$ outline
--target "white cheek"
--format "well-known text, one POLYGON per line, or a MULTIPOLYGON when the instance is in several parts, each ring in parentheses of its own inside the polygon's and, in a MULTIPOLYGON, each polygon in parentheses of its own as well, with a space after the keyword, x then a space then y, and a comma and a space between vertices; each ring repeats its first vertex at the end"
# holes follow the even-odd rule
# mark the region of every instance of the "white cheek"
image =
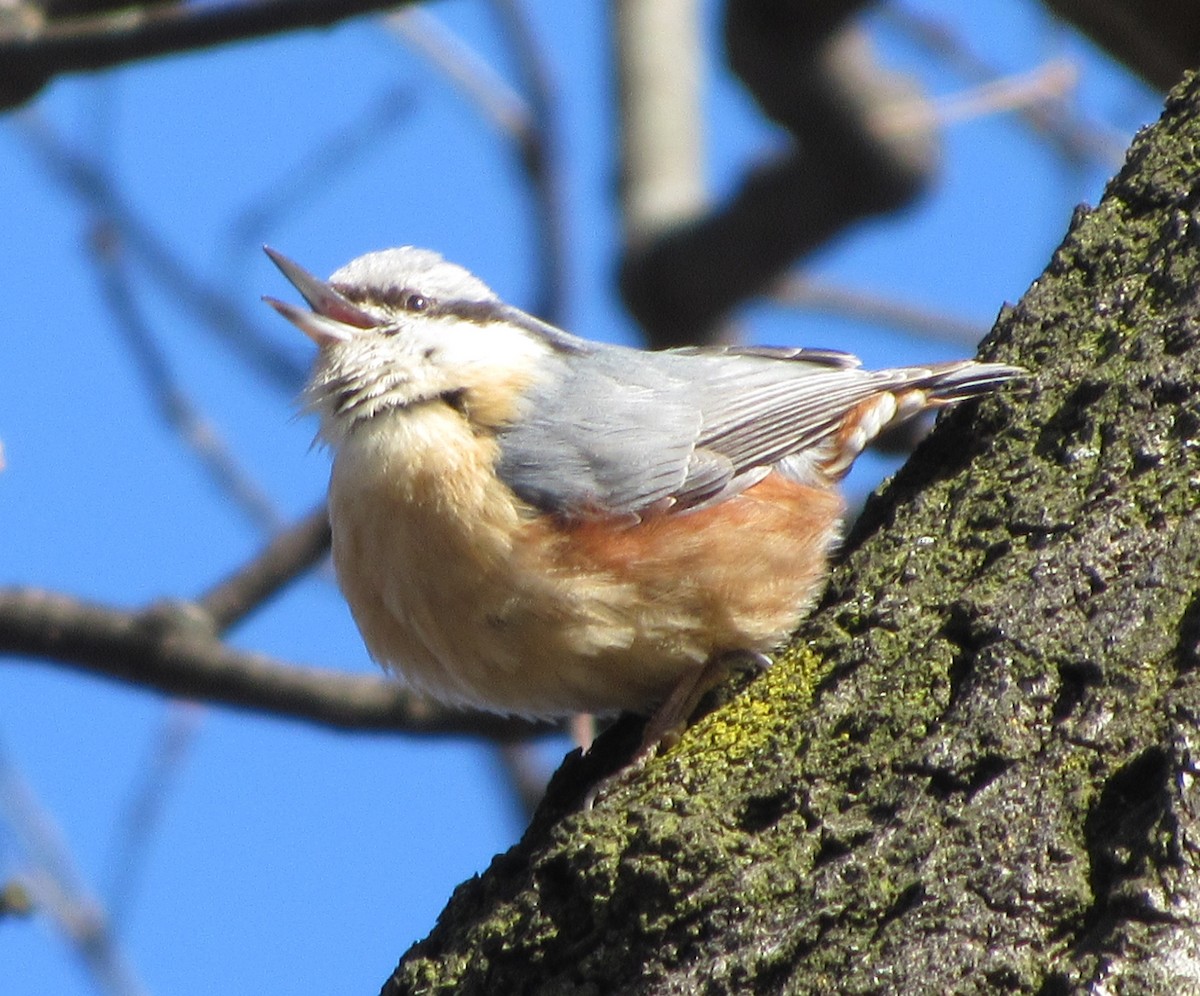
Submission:
POLYGON ((423 362, 433 363, 448 371, 467 371, 483 377, 493 372, 503 378, 524 371, 544 361, 551 353, 550 346, 523 331, 499 321, 483 325, 450 320, 433 322, 414 336, 412 342, 423 358, 429 349, 435 350, 432 356, 423 362))

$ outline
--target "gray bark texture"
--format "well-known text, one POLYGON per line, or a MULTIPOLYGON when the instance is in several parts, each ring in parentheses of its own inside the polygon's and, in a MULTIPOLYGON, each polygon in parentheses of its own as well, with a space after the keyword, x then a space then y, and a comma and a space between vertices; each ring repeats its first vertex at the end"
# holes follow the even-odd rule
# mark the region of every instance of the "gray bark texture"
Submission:
POLYGON ((1200 710, 1200 78, 1191 77, 1171 94, 1160 122, 1140 135, 1098 207, 1079 211, 1046 271, 1017 306, 1004 310, 983 352, 1030 369, 1029 384, 951 412, 857 524, 821 604, 774 666, 695 722, 680 743, 585 812, 576 803, 594 766, 614 762, 637 728, 621 722, 584 758, 567 761, 523 840, 455 893, 431 935, 408 951, 383 991, 401 993, 1200 993, 1200 794, 1196 781, 1200 710))

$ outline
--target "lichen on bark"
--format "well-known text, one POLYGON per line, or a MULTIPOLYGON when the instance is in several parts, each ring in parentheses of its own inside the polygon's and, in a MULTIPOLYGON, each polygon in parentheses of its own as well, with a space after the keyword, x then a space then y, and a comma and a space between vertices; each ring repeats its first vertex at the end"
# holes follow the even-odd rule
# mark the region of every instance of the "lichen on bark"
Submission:
POLYGON ((1076 992, 1200 993, 1200 865, 1195 774, 1200 698, 1200 83, 1192 76, 1171 95, 1160 123, 1141 134, 1096 209, 1080 210, 1043 276, 997 323, 984 352, 1031 371, 1027 385, 955 410, 861 517, 820 606, 767 674, 692 726, 679 745, 589 812, 569 811, 586 765, 568 764, 522 842, 457 891, 432 934, 405 954, 386 993, 1076 992))

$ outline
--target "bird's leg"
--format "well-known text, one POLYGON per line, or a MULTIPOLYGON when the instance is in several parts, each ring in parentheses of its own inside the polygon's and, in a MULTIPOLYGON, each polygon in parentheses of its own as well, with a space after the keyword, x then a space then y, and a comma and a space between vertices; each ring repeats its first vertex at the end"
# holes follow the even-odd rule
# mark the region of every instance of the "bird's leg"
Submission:
POLYGON ((571 716, 568 725, 568 732, 572 741, 585 752, 595 740, 597 734, 596 717, 591 713, 576 713, 571 716))
POLYGON ((646 722, 639 747, 621 768, 597 782, 585 797, 584 807, 590 809, 596 800, 640 771, 652 756, 677 744, 690 718, 704 696, 726 678, 739 663, 749 663, 759 671, 770 664, 770 659, 760 653, 744 650, 718 652, 709 658, 700 669, 686 673, 646 722))

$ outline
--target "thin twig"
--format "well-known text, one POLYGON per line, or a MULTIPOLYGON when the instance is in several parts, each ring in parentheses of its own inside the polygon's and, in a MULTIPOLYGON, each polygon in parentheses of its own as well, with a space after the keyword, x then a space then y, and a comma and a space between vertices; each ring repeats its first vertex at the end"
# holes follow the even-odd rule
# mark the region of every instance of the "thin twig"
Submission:
POLYGON ((827 314, 900 330, 920 338, 976 347, 987 331, 986 327, 866 291, 825 284, 804 276, 789 276, 778 282, 771 293, 772 300, 784 306, 827 314))
POLYGON ((207 470, 219 489, 244 511, 254 524, 267 531, 275 531, 282 527, 282 518, 271 498, 239 463, 222 438, 218 429, 192 402, 177 381, 146 317, 138 306, 123 259, 123 254, 115 239, 100 234, 94 241, 97 250, 92 254, 97 266, 102 293, 129 347, 130 353, 147 386, 148 392, 166 422, 207 470))
POLYGON ((225 294, 197 279, 164 239, 160 238, 120 195, 107 172, 85 156, 69 148, 52 130, 45 120, 29 113, 15 118, 32 149, 39 155, 48 175, 115 227, 123 242, 180 307, 191 312, 235 354, 267 382, 291 395, 303 380, 305 364, 278 345, 252 316, 229 300, 225 294))
POLYGON ((513 53, 532 111, 530 126, 525 131, 519 148, 521 160, 534 194, 538 234, 535 244, 539 255, 539 290, 535 296, 535 311, 549 322, 564 322, 567 297, 565 209, 561 178, 555 154, 555 139, 557 132, 556 90, 549 67, 533 34, 527 18, 518 0, 492 0, 513 53))
POLYGON ((966 91, 933 100, 926 99, 881 107, 874 115, 875 128, 896 133, 948 126, 956 122, 975 119, 989 115, 1019 111, 1035 106, 1059 103, 1075 87, 1078 77, 1076 66, 1067 60, 1053 60, 1026 73, 989 80, 966 91))
MULTIPOLYGON (((1041 103, 1031 104, 1019 109, 1019 118, 1057 149, 1064 158, 1073 163, 1097 163, 1106 167, 1118 166, 1124 157, 1125 141, 1113 132, 1086 121, 1060 100, 1051 104, 1041 103)), ((925 16, 903 5, 885 4, 878 7, 877 14, 968 82, 985 83, 1005 75, 986 59, 975 54, 968 43, 936 18, 925 16)))
POLYGON ((120 934, 130 912, 149 855, 149 846, 158 827, 170 789, 176 780, 195 740, 207 710, 194 702, 170 702, 158 733, 143 765, 139 766, 136 784, 122 812, 114 838, 112 856, 109 862, 109 886, 105 892, 110 928, 115 936, 120 934))
POLYGON ((385 17, 382 22, 385 28, 397 36, 403 43, 423 57, 465 96, 487 124, 508 140, 519 143, 533 126, 533 112, 528 102, 474 49, 435 16, 418 7, 413 7, 385 17))
POLYGON ((232 273, 243 271, 244 251, 251 248, 257 251, 265 239, 265 235, 287 213, 330 187, 337 176, 356 164, 369 152, 378 150, 388 134, 410 115, 414 105, 414 99, 409 87, 393 87, 375 99, 367 109, 351 121, 340 126, 300 160, 279 171, 268 189, 253 199, 253 206, 240 212, 230 224, 226 267, 232 273))
POLYGON ((29 869, 21 875, 21 884, 38 910, 46 914, 83 962, 100 991, 116 996, 141 996, 147 991, 121 949, 101 905, 89 891, 71 856, 60 829, 16 769, 0 750, 0 808, 5 824, 17 839, 29 863, 29 869))
POLYGON ((470 46, 435 17, 421 9, 406 10, 386 18, 383 24, 408 46, 421 55, 471 102, 484 121, 511 144, 530 182, 536 211, 539 284, 533 310, 548 321, 563 322, 566 291, 565 211, 560 180, 552 152, 555 115, 553 93, 548 71, 519 11, 505 3, 496 4, 521 71, 528 98, 517 91, 470 46))

